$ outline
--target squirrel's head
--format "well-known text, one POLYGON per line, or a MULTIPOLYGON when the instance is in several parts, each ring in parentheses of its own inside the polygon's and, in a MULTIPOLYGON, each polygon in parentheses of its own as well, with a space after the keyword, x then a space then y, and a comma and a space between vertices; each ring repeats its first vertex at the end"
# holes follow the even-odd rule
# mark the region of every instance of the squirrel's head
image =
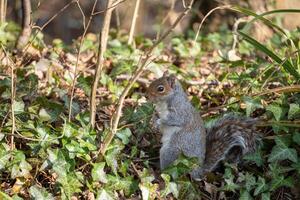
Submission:
POLYGON ((176 75, 169 75, 167 71, 166 71, 161 78, 159 78, 153 81, 147 89, 147 95, 148 99, 154 103, 158 101, 162 101, 165 100, 173 94, 175 89, 177 80, 175 76, 176 75))

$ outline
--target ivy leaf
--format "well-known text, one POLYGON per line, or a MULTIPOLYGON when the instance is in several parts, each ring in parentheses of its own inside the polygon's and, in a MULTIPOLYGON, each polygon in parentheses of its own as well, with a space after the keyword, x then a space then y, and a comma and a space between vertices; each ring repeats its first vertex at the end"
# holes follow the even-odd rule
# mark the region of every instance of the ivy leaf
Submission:
POLYGON ((168 167, 163 171, 171 175, 174 180, 178 179, 179 177, 188 173, 195 168, 198 167, 198 159, 194 157, 188 157, 182 154, 180 154, 180 156, 168 167))
POLYGON ((82 187, 82 185, 80 181, 80 174, 78 173, 73 172, 69 173, 64 176, 59 176, 57 180, 60 185, 60 189, 62 194, 62 199, 71 199, 71 196, 75 193, 80 193, 82 192, 80 188, 82 187))
POLYGON ((42 121, 50 121, 51 119, 51 117, 48 113, 44 108, 41 108, 39 112, 39 119, 42 121))
POLYGON ((118 167, 118 157, 120 156, 121 152, 121 151, 124 147, 124 145, 118 140, 114 140, 114 141, 107 149, 105 156, 105 160, 107 165, 111 168, 115 175, 116 173, 117 175, 118 167))
POLYGON ((14 101, 14 110, 15 114, 19 114, 23 112, 24 112, 25 105, 23 101, 14 101))
POLYGON ((19 177, 23 177, 27 178, 31 177, 30 170, 31 172, 32 166, 25 160, 26 158, 23 152, 21 151, 17 151, 15 152, 14 153, 14 163, 11 172, 11 178, 15 179, 15 178, 19 177))
POLYGON ((122 130, 117 132, 116 136, 121 139, 123 144, 127 145, 128 144, 130 140, 130 136, 132 135, 131 130, 128 128, 126 128, 122 130))
POLYGON ((270 200, 270 193, 268 192, 264 193, 262 193, 261 198, 261 200, 270 200))
POLYGON ((260 149, 256 150, 255 152, 248 154, 247 154, 242 158, 245 160, 255 162, 255 164, 259 167, 263 166, 264 161, 262 155, 262 153, 260 149))
POLYGON ((284 160, 288 159, 289 160, 296 163, 298 159, 297 158, 297 151, 295 149, 289 148, 282 146, 277 145, 275 146, 274 146, 270 155, 269 154, 268 162, 272 162, 284 160))
POLYGON ((291 105, 290 103, 290 107, 288 113, 288 119, 293 119, 298 118, 296 117, 300 115, 300 108, 299 104, 292 103, 291 105))
POLYGON ((45 188, 40 188, 39 186, 35 185, 33 186, 31 186, 29 190, 29 194, 30 194, 32 199, 41 200, 54 200, 54 198, 51 193, 50 195, 45 188))
POLYGON ((280 187, 284 186, 289 187, 293 187, 294 185, 294 180, 291 176, 287 178, 286 178, 282 175, 272 179, 271 184, 270 191, 273 191, 279 188, 280 187))
POLYGON ((248 191, 244 189, 242 190, 241 190, 240 194, 240 198, 238 199, 243 200, 249 200, 253 199, 250 194, 249 191, 248 191))
POLYGON ((234 192, 241 187, 235 183, 234 182, 234 177, 230 177, 232 178, 225 179, 225 185, 222 189, 226 191, 229 191, 234 192))
POLYGON ((258 108, 263 108, 263 105, 262 107, 261 102, 259 98, 254 99, 250 97, 246 96, 242 98, 246 105, 246 114, 248 117, 258 108))
POLYGON ((114 200, 114 198, 104 189, 100 189, 102 190, 98 191, 96 200, 114 200))
POLYGON ((105 164, 105 162, 100 162, 102 163, 97 163, 93 164, 92 175, 93 180, 95 181, 99 181, 103 183, 107 183, 107 181, 106 174, 104 170, 105 164))
POLYGON ((300 162, 296 162, 298 163, 293 163, 292 166, 298 173, 300 176, 300 162))
POLYGON ((300 145, 300 133, 294 133, 293 136, 293 138, 292 138, 295 143, 299 145, 300 145))
POLYGON ((276 136, 275 139, 276 144, 279 146, 286 148, 290 146, 292 141, 292 138, 288 136, 276 136))
POLYGON ((165 198, 168 194, 171 194, 172 193, 175 198, 178 198, 179 194, 178 187, 176 183, 174 182, 170 182, 170 176, 166 174, 162 174, 161 176, 163 179, 165 183, 165 188, 162 192, 162 194, 165 198))
POLYGON ((265 179, 259 176, 258 178, 257 185, 254 192, 254 196, 256 196, 261 193, 267 190, 268 189, 268 185, 266 184, 265 179))
POLYGON ((9 161, 11 157, 11 153, 9 152, 9 148, 6 144, 2 144, 0 147, 0 170, 4 169, 9 161))
POLYGON ((271 112, 275 118, 277 122, 278 121, 279 121, 283 115, 284 113, 283 109, 279 105, 273 104, 269 105, 268 105, 266 109, 266 110, 271 112))
POLYGON ((109 174, 107 176, 108 183, 107 181, 106 188, 110 189, 109 190, 109 191, 120 190, 127 196, 135 192, 138 188, 138 184, 136 180, 131 176, 129 175, 123 178, 118 176, 119 175, 114 176, 109 174))
POLYGON ((250 192, 256 184, 256 181, 255 176, 247 172, 245 176, 245 182, 246 180, 245 185, 245 186, 248 192, 250 192))

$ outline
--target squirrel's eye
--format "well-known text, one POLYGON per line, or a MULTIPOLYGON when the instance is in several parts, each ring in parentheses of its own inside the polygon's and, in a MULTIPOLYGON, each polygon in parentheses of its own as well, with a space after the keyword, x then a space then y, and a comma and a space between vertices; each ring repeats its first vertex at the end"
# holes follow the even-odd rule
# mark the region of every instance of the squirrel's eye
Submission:
POLYGON ((159 92, 163 92, 165 88, 164 87, 163 85, 159 85, 157 88, 158 93, 159 92))

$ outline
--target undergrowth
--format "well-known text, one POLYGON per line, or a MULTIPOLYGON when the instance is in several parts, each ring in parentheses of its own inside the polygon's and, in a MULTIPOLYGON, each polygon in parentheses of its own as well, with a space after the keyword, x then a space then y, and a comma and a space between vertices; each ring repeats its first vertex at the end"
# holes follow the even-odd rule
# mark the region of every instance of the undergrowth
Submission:
POLYGON ((95 58, 98 41, 96 35, 89 33, 84 41, 82 54, 79 60, 79 70, 72 113, 72 120, 68 121, 70 95, 79 40, 68 46, 58 39, 53 40, 52 45, 44 45, 43 36, 40 32, 26 54, 15 54, 13 48, 19 28, 13 23, 1 24, 0 31, 1 38, 0 97, 0 199, 53 199, 57 197, 64 199, 153 199, 201 199, 226 199, 300 199, 300 130, 300 96, 299 92, 300 56, 300 29, 289 31, 284 30, 285 34, 277 32, 267 41, 260 43, 251 36, 249 29, 241 30, 236 49, 232 49, 233 33, 226 27, 221 27, 219 32, 201 35, 195 44, 193 41, 195 33, 190 31, 187 37, 173 36, 169 45, 160 44, 154 51, 155 61, 148 66, 147 70, 132 88, 126 101, 117 135, 113 140, 102 159, 96 160, 101 142, 110 126, 110 120, 117 101, 144 50, 151 46, 152 41, 142 36, 135 37, 135 47, 127 45, 128 35, 111 29, 106 58, 105 67, 101 77, 98 95, 97 127, 93 130, 89 125, 89 99, 95 66, 95 58), (259 149, 255 153, 246 156, 240 165, 225 164, 217 171, 210 174, 201 182, 192 181, 187 174, 193 163, 193 159, 182 157, 171 167, 161 173, 158 167, 158 158, 160 135, 149 128, 149 122, 154 107, 147 102, 144 94, 146 85, 156 77, 160 76, 167 69, 181 80, 194 106, 200 110, 206 122, 227 112, 236 112, 259 119, 262 123, 259 129, 262 139, 259 149), (11 80, 11 69, 14 68, 15 76, 12 95, 11 80), (10 141, 13 136, 15 148, 11 150, 10 141), (12 96, 14 97, 12 117, 12 96), (12 135, 13 124, 16 129, 12 135))

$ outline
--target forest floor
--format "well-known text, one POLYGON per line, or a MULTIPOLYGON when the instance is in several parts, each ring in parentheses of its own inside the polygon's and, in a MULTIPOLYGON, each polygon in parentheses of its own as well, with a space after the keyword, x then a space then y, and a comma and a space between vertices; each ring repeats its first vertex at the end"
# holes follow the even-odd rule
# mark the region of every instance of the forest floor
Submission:
POLYGON ((19 30, 12 22, 0 28, 1 37, 0 98, 0 199, 106 199, 247 199, 300 199, 300 87, 299 83, 300 65, 300 30, 288 31, 287 35, 276 33, 266 41, 260 43, 248 35, 240 35, 234 48, 233 32, 226 27, 222 27, 219 32, 202 35, 193 43, 195 33, 189 32, 185 37, 172 35, 167 43, 159 45, 153 53, 155 59, 133 86, 126 99, 117 133, 102 159, 94 159, 98 156, 101 142, 109 130, 111 117, 115 110, 117 101, 136 67, 138 60, 145 50, 152 45, 152 40, 137 35, 133 46, 127 46, 128 35, 111 29, 107 50, 105 54, 106 61, 97 92, 97 117, 95 130, 91 128, 89 122, 89 101, 95 69, 98 44, 97 35, 90 33, 84 40, 82 51, 78 58, 77 50, 81 39, 75 40, 71 46, 67 46, 59 39, 54 39, 51 45, 45 45, 41 32, 32 39, 32 43, 23 55, 12 50, 19 30), (265 124, 258 128, 263 139, 256 153, 244 157, 240 165, 224 163, 216 172, 210 174, 202 181, 192 181, 187 173, 192 165, 192 160, 184 157, 180 158, 173 166, 162 172, 158 169, 160 140, 161 135, 150 130, 149 124, 153 111, 153 105, 148 102, 145 96, 145 89, 150 82, 163 74, 166 70, 176 75, 183 85, 192 103, 201 113, 207 125, 216 118, 231 112, 258 119, 265 124), (69 106, 75 76, 76 80, 71 116, 69 106))

